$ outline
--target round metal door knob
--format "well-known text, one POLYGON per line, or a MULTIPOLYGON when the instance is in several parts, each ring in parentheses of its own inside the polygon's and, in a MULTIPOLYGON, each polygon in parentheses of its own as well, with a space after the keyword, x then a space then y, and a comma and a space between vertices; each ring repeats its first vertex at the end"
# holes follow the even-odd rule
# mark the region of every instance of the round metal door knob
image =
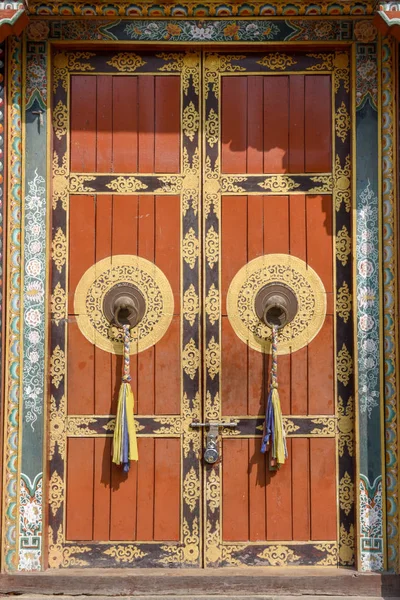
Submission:
POLYGON ((132 328, 136 327, 142 319, 146 311, 146 303, 144 297, 136 286, 132 284, 123 282, 115 285, 108 291, 104 297, 103 304, 104 315, 110 323, 114 324, 120 327, 127 324, 132 328))
POLYGON ((255 298, 255 311, 260 320, 270 327, 276 326, 279 330, 292 321, 296 315, 298 310, 298 302, 295 294, 291 288, 284 283, 276 282, 271 282, 262 287, 258 292, 255 298))

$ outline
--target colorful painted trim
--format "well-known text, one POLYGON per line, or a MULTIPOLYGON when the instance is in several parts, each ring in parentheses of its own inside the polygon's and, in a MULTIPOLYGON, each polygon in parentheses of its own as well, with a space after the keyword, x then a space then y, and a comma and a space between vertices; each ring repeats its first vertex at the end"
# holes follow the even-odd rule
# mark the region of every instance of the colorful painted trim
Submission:
POLYGON ((356 285, 358 369, 359 409, 359 451, 360 487, 360 556, 362 570, 382 570, 384 566, 382 495, 382 453, 381 426, 382 420, 380 358, 381 350, 380 327, 380 222, 378 192, 379 150, 379 130, 377 104, 377 88, 378 59, 376 44, 363 45, 358 44, 356 54, 356 228, 355 234, 356 246, 356 285), (372 528, 370 506, 374 507, 374 520, 372 528))
MULTIPOLYGON (((0 348, 2 348, 3 340, 3 292, 4 270, 4 162, 5 158, 4 154, 5 142, 5 92, 5 45, 0 43, 0 348)), ((0 351, 0 372, 2 372, 3 362, 3 357, 0 351)), ((1 381, 0 386, 1 397, 3 398, 3 387, 1 381)))
POLYGON ((21 90, 22 43, 20 39, 14 37, 9 39, 8 54, 8 79, 9 91, 8 118, 10 126, 8 140, 8 172, 9 186, 7 219, 8 257, 7 274, 8 286, 7 319, 5 327, 6 335, 5 393, 4 428, 4 461, 3 488, 5 492, 3 503, 3 537, 2 545, 4 565, 5 570, 15 570, 18 564, 17 551, 18 486, 17 471, 19 432, 20 370, 20 308, 21 248, 20 243, 22 175, 21 90))
POLYGON ((398 485, 399 481, 398 464, 398 423, 397 402, 398 368, 396 351, 398 347, 397 322, 398 324, 398 303, 396 283, 397 269, 397 225, 396 202, 397 195, 396 140, 396 116, 395 95, 396 67, 395 60, 396 42, 389 37, 382 40, 382 144, 383 246, 384 321, 385 399, 385 438, 386 468, 386 504, 388 569, 397 573, 399 565, 399 522, 398 485))
POLYGON ((360 16, 373 14, 375 7, 373 2, 364 1, 344 2, 326 1, 318 3, 292 2, 267 3, 257 0, 250 3, 216 3, 209 0, 199 3, 183 1, 178 4, 154 4, 150 2, 130 3, 121 3, 111 2, 94 4, 72 1, 67 3, 51 2, 29 2, 29 10, 31 14, 46 16, 54 15, 59 16, 95 16, 112 17, 119 16, 154 19, 162 17, 184 18, 193 17, 198 18, 217 17, 288 16, 312 16, 327 15, 332 17, 344 15, 360 16))

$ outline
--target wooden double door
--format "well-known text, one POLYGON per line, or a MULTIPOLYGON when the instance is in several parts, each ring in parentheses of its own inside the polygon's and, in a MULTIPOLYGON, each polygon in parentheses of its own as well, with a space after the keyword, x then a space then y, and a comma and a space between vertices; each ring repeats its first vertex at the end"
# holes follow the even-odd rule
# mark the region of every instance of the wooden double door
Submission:
POLYGON ((247 52, 225 53, 160 51, 153 52, 123 51, 57 51, 53 61, 53 108, 52 273, 49 422, 49 567, 159 567, 327 565, 354 564, 353 445, 350 219, 350 144, 349 65, 346 53, 247 52), (237 319, 227 312, 227 293, 235 276, 255 259, 272 254, 296 257, 317 273, 325 290, 326 314, 318 334, 308 343, 306 326, 303 343, 294 352, 289 345, 279 357, 279 389, 288 437, 288 460, 278 472, 271 472, 260 449, 271 355, 239 334, 237 319), (112 439, 123 360, 108 331, 100 322, 98 298, 111 286, 103 268, 114 283, 123 283, 125 262, 153 277, 143 292, 146 302, 146 326, 132 345, 131 370, 140 460, 126 473, 111 462, 112 439), (235 429, 220 428, 218 461, 211 465, 204 462, 205 434, 190 425, 195 421, 234 421, 235 429), (162 330, 163 307, 167 302, 170 313, 162 330), (161 304, 156 302, 152 280, 160 293, 161 304))

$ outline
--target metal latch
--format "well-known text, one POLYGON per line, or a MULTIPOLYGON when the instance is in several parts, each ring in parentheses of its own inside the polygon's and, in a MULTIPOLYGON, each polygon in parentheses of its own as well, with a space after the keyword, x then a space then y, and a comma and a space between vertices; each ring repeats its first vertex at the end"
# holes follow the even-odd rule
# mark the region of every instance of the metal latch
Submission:
POLYGON ((232 420, 228 422, 223 422, 211 421, 202 423, 194 420, 189 426, 193 428, 204 428, 207 430, 206 441, 206 447, 204 453, 204 460, 210 464, 214 464, 219 458, 218 436, 220 428, 229 428, 233 429, 236 428, 238 423, 232 420))

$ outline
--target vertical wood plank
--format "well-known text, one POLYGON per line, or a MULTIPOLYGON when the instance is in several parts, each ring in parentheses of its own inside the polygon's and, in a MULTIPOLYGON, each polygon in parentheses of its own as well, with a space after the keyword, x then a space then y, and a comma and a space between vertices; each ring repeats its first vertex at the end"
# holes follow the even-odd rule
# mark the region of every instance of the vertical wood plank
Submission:
POLYGON ((310 441, 310 460, 311 482, 311 540, 335 540, 337 536, 336 478, 335 442, 335 438, 312 438, 310 441))
POLYGON ((157 343, 154 349, 155 355, 155 414, 179 414, 181 401, 180 360, 180 320, 179 316, 174 316, 167 331, 161 339, 157 343))
POLYGON ((181 268, 180 264, 181 260, 180 235, 180 196, 156 196, 155 237, 155 262, 167 278, 171 286, 174 297, 174 314, 179 314, 180 310, 180 288, 181 268))
POLYGON ((86 172, 91 173, 95 171, 96 165, 96 96, 97 90, 96 81, 96 77, 91 75, 71 75, 71 96, 70 113, 71 117, 70 132, 70 166, 71 172, 86 172))
POLYGON ((111 496, 110 519, 110 540, 132 540, 136 539, 136 522, 137 500, 137 475, 138 463, 131 460, 129 473, 125 473, 122 469, 120 465, 111 464, 111 496))
POLYGON ((94 440, 91 438, 69 438, 67 442, 67 471, 66 494, 66 539, 76 541, 89 541, 93 539, 93 480, 94 458, 94 440))
POLYGON ((304 119, 305 119, 304 106, 305 102, 304 97, 304 75, 290 75, 289 100, 289 150, 288 171, 292 173, 303 173, 305 164, 304 138, 305 134, 304 119))
POLYGON ((259 174, 263 173, 263 146, 264 142, 263 121, 263 78, 258 76, 248 76, 247 81, 247 171, 248 173, 259 174))
POLYGON ((287 439, 288 458, 285 463, 278 472, 267 471, 267 539, 271 541, 276 540, 292 540, 292 473, 292 451, 291 438, 287 439))
POLYGON ((247 260, 247 196, 223 196, 221 200, 221 228, 222 232, 221 237, 221 311, 224 316, 226 313, 226 298, 229 287, 233 278, 239 269, 246 264, 247 260))
POLYGON ((155 132, 154 157, 155 173, 176 173, 180 171, 180 91, 180 77, 176 76, 155 76, 155 132))
POLYGON ((331 315, 327 315, 324 323, 319 333, 311 342, 308 346, 308 383, 309 381, 308 408, 309 414, 334 414, 334 383, 333 379, 334 367, 334 335, 333 318, 331 315))
POLYGON ((222 496, 223 508, 222 517, 223 541, 245 541, 249 539, 249 502, 248 469, 249 460, 247 439, 223 439, 223 446, 222 475, 222 496))
POLYGON ((333 314, 333 217, 332 196, 317 196, 306 196, 307 216, 307 245, 308 263, 318 274, 324 285, 327 296, 327 314, 333 314))
POLYGON ((69 320, 67 333, 68 339, 67 369, 68 389, 68 414, 94 414, 95 407, 94 398, 94 345, 85 338, 79 328, 75 317, 70 317, 69 320))
POLYGON ((126 76, 122 77, 114 76, 113 79, 113 171, 117 173, 133 173, 137 172, 138 158, 138 114, 137 77, 133 76, 126 76))
POLYGON ((95 263, 95 204, 93 196, 70 196, 69 225, 70 229, 69 242, 69 267, 68 314, 74 314, 74 296, 76 287, 85 271, 95 263))
POLYGON ((154 540, 159 541, 178 540, 180 536, 180 452, 180 439, 159 438, 155 440, 155 483, 154 506, 154 540))
POLYGON ((96 159, 96 172, 101 173, 112 172, 112 82, 112 77, 108 75, 97 75, 97 103, 96 142, 97 146, 96 159))
POLYGON ((138 462, 138 481, 137 504, 137 540, 149 541, 154 539, 154 492, 155 470, 155 440, 150 438, 138 438, 138 451, 140 459, 138 462))
POLYGON ((289 80, 288 76, 265 76, 264 78, 264 173, 287 173, 288 165, 289 135, 289 80))
POLYGON ((154 135, 155 119, 155 78, 151 75, 138 77, 138 137, 138 149, 139 153, 138 162, 138 171, 141 173, 154 173, 154 149, 155 139, 154 135))
POLYGON ((111 469, 112 441, 111 437, 99 437, 94 440, 94 490, 93 513, 93 539, 96 541, 105 541, 109 540, 109 526, 111 491, 111 469))
POLYGON ((266 540, 266 475, 267 467, 265 454, 261 454, 261 439, 252 438, 248 440, 249 448, 249 535, 250 541, 266 540))
POLYGON ((305 75, 305 172, 330 172, 332 168, 332 118, 331 77, 328 75, 305 75))
POLYGON ((221 128, 221 171, 225 173, 247 173, 247 76, 239 76, 237 77, 222 77, 221 128))
POLYGON ((291 442, 292 450, 292 485, 293 507, 293 539, 300 541, 308 541, 311 535, 310 528, 310 468, 309 439, 301 438, 292 438, 291 442))
POLYGON ((222 347, 221 351, 222 359, 221 396, 222 414, 227 415, 246 415, 248 410, 248 385, 247 378, 248 372, 247 351, 247 347, 238 337, 234 331, 227 316, 223 316, 221 328, 222 330, 222 347))

